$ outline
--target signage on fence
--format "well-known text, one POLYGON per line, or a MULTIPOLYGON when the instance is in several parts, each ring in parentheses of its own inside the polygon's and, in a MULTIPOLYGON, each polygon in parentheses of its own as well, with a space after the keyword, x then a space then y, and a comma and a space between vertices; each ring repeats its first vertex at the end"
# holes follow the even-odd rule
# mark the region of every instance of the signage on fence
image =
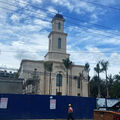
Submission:
POLYGON ((8 99, 9 98, 0 98, 0 109, 7 109, 8 99))
POLYGON ((50 109, 56 109, 56 99, 50 99, 50 109))

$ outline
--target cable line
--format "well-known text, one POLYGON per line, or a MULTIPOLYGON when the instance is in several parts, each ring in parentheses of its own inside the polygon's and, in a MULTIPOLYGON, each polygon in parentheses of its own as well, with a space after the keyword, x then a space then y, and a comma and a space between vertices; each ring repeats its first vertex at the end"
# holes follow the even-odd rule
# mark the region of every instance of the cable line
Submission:
POLYGON ((117 10, 120 11, 120 9, 118 8, 105 5, 94 2, 89 1, 85 0, 79 0, 85 2, 99 6, 105 7, 111 9, 117 10))
MULTIPOLYGON (((46 12, 57 14, 56 12, 53 12, 46 9, 43 9, 43 8, 32 5, 29 3, 28 2, 29 6, 31 6, 35 8, 40 9, 44 11, 48 11, 46 12)), ((114 28, 102 25, 93 23, 89 23, 87 24, 93 25, 104 28, 109 29, 114 29, 114 28)), ((64 15, 64 16, 69 18, 80 22, 81 20, 81 22, 85 22, 85 21, 78 18, 71 17, 66 15, 64 15)), ((8 4, 12 6, 16 7, 18 7, 14 5, 6 2, 0 1, 0 2, 8 4)), ((110 32, 109 33, 120 36, 119 34, 110 32)), ((27 9, 29 8, 24 8, 24 9, 34 12, 34 11, 27 9)), ((16 1, 18 2, 19 1, 15 0, 16 1)), ((19 2, 21 3, 22 3, 24 2, 19 2)), ((38 12, 37 14, 39 14, 38 12)))
MULTIPOLYGON (((29 15, 29 17, 32 17, 43 20, 46 22, 47 22, 51 23, 52 22, 45 19, 40 18, 42 17, 37 17, 33 15, 29 15)), ((75 25, 79 28, 83 27, 81 28, 89 28, 91 27, 81 25, 77 26, 79 25, 78 24, 70 22, 68 22, 75 25), (82 27, 78 27, 80 26, 82 27)), ((106 35, 99 33, 97 33, 92 31, 88 31, 86 32, 98 34, 106 37, 110 37, 111 39, 111 36, 110 35, 106 35)), ((8 8, 2 7, 0 5, 0 8, 14 12, 14 10, 8 8)), ((63 27, 72 27, 67 25, 66 25, 63 27)), ((114 39, 120 40, 120 39, 116 38, 114 39)), ((112 32, 111 34, 113 34, 112 32)), ((115 33, 114 35, 116 35, 115 33)), ((26 14, 26 16, 27 16, 27 15, 26 14)))
MULTIPOLYGON (((35 8, 40 9, 44 11, 46 11, 50 13, 50 12, 56 14, 58 13, 54 12, 53 12, 43 8, 32 5, 30 5, 29 1, 28 3, 29 5, 35 8)), ((104 28, 110 29, 114 29, 114 28, 106 26, 104 26, 99 24, 91 23, 87 23, 89 24, 97 26, 104 28)), ((73 19, 80 22, 81 20, 81 22, 85 22, 85 21, 78 18, 71 17, 67 15, 64 15, 64 16, 69 18, 72 19, 73 19)), ((16 1, 18 0, 14 0, 16 1)))
MULTIPOLYGON (((48 12, 51 13, 58 14, 56 12, 52 12, 46 9, 45 9, 28 4, 31 6, 35 8, 43 10, 48 12)), ((89 23, 87 24, 96 25, 100 27, 109 29, 113 29, 113 28, 106 26, 101 25, 92 23, 89 23)), ((74 20, 81 21, 81 22, 85 22, 85 21, 80 19, 71 17, 66 15, 63 15, 74 20)), ((6 2, 0 1, 0 2, 13 6, 17 8, 18 7, 14 5, 6 2)), ((36 12, 35 11, 27 9, 29 8, 24 8, 22 9, 28 10, 32 12, 36 12)), ((119 36, 120 36, 120 35, 116 33, 108 32, 109 33, 119 36)), ((91 27, 85 26, 84 27, 90 28, 91 27)), ((40 14, 40 15, 42 14, 38 13, 36 14, 40 14)), ((22 2, 21 2, 19 3, 24 3, 22 2)), ((16 1, 18 0, 14 0, 16 1)), ((84 25, 80 25, 82 26, 84 25)), ((42 19, 42 18, 41 17, 41 19, 42 19)))
MULTIPOLYGON (((67 51, 70 53, 101 53, 99 54, 104 53, 116 53, 114 52, 120 53, 120 51, 109 52, 97 51, 92 52, 86 51, 67 51)), ((36 52, 28 51, 22 51, 22 53, 28 52, 31 53, 44 53, 45 51, 36 52)), ((1 50, 1 54, 3 52, 9 52, 13 53, 14 52, 19 52, 17 51, 6 51, 2 50, 4 51, 1 50)))

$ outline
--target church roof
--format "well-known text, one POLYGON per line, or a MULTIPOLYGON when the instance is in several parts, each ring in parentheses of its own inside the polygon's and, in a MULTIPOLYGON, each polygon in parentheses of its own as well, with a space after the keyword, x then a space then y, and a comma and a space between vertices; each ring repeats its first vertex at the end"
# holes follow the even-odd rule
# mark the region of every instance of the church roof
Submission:
POLYGON ((57 13, 53 18, 54 19, 60 19, 64 20, 64 18, 61 14, 57 13))
POLYGON ((62 15, 58 13, 58 14, 55 15, 54 18, 59 18, 63 19, 63 16, 62 15))

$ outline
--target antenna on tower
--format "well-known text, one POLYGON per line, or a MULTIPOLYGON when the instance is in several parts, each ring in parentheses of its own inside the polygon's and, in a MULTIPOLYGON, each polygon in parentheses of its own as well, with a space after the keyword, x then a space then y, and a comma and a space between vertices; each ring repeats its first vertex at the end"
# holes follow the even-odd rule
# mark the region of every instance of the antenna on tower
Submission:
POLYGON ((58 15, 60 11, 59 10, 58 8, 58 15))

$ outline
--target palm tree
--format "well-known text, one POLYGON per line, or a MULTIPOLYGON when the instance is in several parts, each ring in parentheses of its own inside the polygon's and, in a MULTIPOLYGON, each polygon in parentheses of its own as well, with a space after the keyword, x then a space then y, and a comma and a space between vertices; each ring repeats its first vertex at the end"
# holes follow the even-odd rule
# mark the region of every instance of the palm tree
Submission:
POLYGON ((98 76, 96 75, 92 77, 90 83, 89 81, 90 87, 90 96, 93 97, 97 97, 98 93, 98 76))
POLYGON ((66 80, 66 95, 68 95, 68 70, 71 69, 72 65, 72 60, 71 62, 69 58, 65 58, 67 59, 63 59, 63 63, 66 69, 66 77, 67 75, 66 80))
POLYGON ((49 81, 49 93, 50 95, 52 91, 51 80, 51 75, 53 68, 53 62, 47 61, 44 63, 45 68, 49 73, 50 74, 49 81))
POLYGON ((94 67, 95 72, 97 73, 98 83, 98 97, 102 96, 101 95, 100 86, 100 74, 101 70, 100 65, 100 60, 96 65, 96 67, 94 67))
POLYGON ((109 96, 112 97, 111 95, 112 89, 112 87, 114 83, 114 79, 111 73, 109 76, 108 74, 108 86, 109 96))
POLYGON ((108 84, 108 79, 107 81, 108 77, 107 73, 109 62, 107 61, 102 60, 101 62, 102 70, 104 73, 105 71, 106 81, 106 94, 107 92, 106 96, 109 97, 108 84))
POLYGON ((46 62, 44 62, 44 94, 46 94, 46 76, 47 66, 46 62))
POLYGON ((118 75, 117 73, 114 77, 115 80, 119 81, 120 79, 120 71, 118 75))
POLYGON ((89 63, 85 63, 85 65, 84 69, 88 74, 87 78, 88 80, 88 97, 90 94, 90 88, 89 84, 90 76, 89 75, 90 67, 89 63))

